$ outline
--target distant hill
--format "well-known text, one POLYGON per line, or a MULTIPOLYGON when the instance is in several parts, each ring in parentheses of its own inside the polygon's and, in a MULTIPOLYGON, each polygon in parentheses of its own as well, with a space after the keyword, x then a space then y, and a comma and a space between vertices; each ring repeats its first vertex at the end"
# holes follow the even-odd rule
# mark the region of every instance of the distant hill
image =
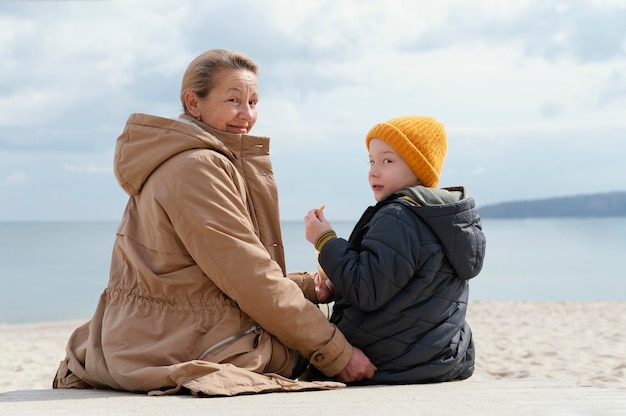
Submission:
POLYGON ((626 217, 626 191, 623 192, 615 192, 581 195, 543 199, 506 202, 488 205, 479 207, 480 217, 485 218, 517 219, 526 218, 567 217, 626 217))

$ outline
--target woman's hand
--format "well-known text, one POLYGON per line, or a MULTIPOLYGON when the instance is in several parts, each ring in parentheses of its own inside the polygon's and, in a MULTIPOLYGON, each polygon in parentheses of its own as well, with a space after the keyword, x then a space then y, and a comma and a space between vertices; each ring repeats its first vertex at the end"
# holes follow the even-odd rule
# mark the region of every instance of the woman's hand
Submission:
POLYGON ((338 379, 343 382, 354 382, 372 378, 377 369, 371 362, 367 356, 359 349, 353 346, 352 349, 352 354, 350 360, 346 366, 337 376, 338 379))
POLYGON ((335 292, 333 283, 330 280, 322 278, 318 272, 314 276, 315 290, 317 297, 318 303, 327 303, 331 302, 334 298, 335 292))

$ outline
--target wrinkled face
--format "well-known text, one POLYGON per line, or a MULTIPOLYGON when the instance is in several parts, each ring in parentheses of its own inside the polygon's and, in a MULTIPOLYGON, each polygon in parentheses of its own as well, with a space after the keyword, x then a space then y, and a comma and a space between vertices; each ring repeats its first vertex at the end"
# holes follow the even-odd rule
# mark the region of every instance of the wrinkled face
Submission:
POLYGON ((257 77, 253 72, 243 69, 223 69, 217 75, 217 81, 213 89, 202 99, 197 98, 196 114, 192 113, 195 117, 199 115, 202 122, 218 130, 240 134, 248 134, 257 120, 258 86, 257 77))
POLYGON ((377 138, 372 138, 369 144, 369 155, 370 167, 368 177, 369 183, 374 195, 375 201, 380 201, 384 196, 398 191, 406 187, 420 185, 420 181, 410 167, 398 153, 388 144, 382 140, 377 138))

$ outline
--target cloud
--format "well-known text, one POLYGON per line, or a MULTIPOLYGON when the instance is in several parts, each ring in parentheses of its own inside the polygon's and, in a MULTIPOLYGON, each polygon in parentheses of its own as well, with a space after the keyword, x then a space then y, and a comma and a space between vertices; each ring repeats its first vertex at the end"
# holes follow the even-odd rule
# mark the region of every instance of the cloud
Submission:
POLYGON ((11 171, 9 175, 4 178, 0 181, 0 186, 20 186, 25 185, 29 183, 30 179, 28 175, 22 172, 18 171, 11 171))
POLYGON ((435 23, 413 40, 411 51, 447 47, 454 45, 474 45, 478 44, 495 45, 507 44, 513 47, 520 47, 528 58, 544 58, 552 61, 565 59, 588 63, 608 61, 623 55, 626 50, 626 5, 623 1, 589 1, 585 0, 565 1, 541 1, 509 2, 500 4, 483 2, 460 2, 449 8, 443 19, 435 19, 435 23))
MULTIPOLYGON (((413 0, 241 0, 234 9, 231 2, 139 0, 131 2, 0 2, 0 177, 3 184, 13 172, 27 172, 29 192, 41 196, 64 195, 45 215, 70 216, 115 212, 125 199, 111 173, 113 149, 129 115, 134 111, 172 117, 180 112, 179 91, 182 74, 190 60, 206 49, 220 47, 242 50, 260 64, 260 117, 252 133, 271 137, 273 160, 281 194, 282 217, 300 219, 304 211, 323 202, 339 217, 354 219, 372 199, 366 180, 367 167, 363 136, 375 122, 409 113, 431 114, 445 122, 450 148, 441 185, 468 185, 480 203, 589 189, 623 187, 624 165, 618 156, 626 151, 623 138, 626 133, 626 52, 626 1, 545 1, 495 2, 488 0, 417 1, 413 0), (78 213, 63 212, 62 204, 93 206, 78 213)), ((25 214, 31 200, 5 186, 0 193, 0 200, 15 200, 15 208, 3 208, 0 218, 25 214)))
POLYGON ((554 118, 559 116, 562 112, 562 106, 560 102, 554 101, 548 101, 543 102, 540 106, 539 111, 542 116, 546 118, 554 118))
POLYGON ((616 69, 604 79, 599 87, 597 100, 599 107, 606 107, 619 100, 623 101, 626 97, 626 70, 622 69, 616 69))
POLYGON ((89 163, 84 165, 77 165, 63 164, 63 170, 74 173, 99 174, 112 174, 113 172, 112 166, 109 165, 105 166, 99 166, 93 163, 89 163))
MULTIPOLYGON (((85 136, 97 140, 92 131, 105 130, 104 123, 115 119, 117 130, 128 115, 130 108, 145 106, 145 111, 161 111, 165 108, 176 108, 176 103, 163 104, 173 91, 175 97, 182 67, 188 63, 188 56, 178 53, 181 40, 176 34, 178 10, 167 6, 162 2, 152 2, 148 8, 142 8, 142 2, 122 4, 113 2, 29 2, 21 7, 3 2, 0 9, 3 13, 1 36, 4 46, 0 50, 3 79, 0 83, 0 127, 33 129, 40 125, 46 130, 35 138, 20 141, 19 147, 29 150, 38 146, 41 142, 54 143, 63 148, 70 141, 84 141, 85 136), (63 120, 66 128, 59 128, 59 120, 63 120), (73 130, 68 135, 61 130, 73 130)), ((0 136, 0 145, 15 144, 15 139, 0 136)))

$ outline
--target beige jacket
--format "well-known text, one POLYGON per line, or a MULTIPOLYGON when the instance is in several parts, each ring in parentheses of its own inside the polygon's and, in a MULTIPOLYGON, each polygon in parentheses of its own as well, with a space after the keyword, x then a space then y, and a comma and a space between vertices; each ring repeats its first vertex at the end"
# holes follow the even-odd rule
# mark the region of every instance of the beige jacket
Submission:
POLYGON ((327 375, 336 375, 350 360, 351 348, 344 337, 316 306, 312 275, 304 272, 286 274, 280 227, 277 190, 271 166, 268 138, 219 132, 186 116, 176 120, 135 113, 130 116, 116 146, 114 166, 117 180, 130 197, 119 228, 113 250, 109 283, 91 320, 73 333, 53 384, 55 388, 107 388, 161 394, 176 392, 183 387, 201 395, 230 395, 252 392, 342 387, 341 383, 307 383, 290 380, 296 350, 327 375))

